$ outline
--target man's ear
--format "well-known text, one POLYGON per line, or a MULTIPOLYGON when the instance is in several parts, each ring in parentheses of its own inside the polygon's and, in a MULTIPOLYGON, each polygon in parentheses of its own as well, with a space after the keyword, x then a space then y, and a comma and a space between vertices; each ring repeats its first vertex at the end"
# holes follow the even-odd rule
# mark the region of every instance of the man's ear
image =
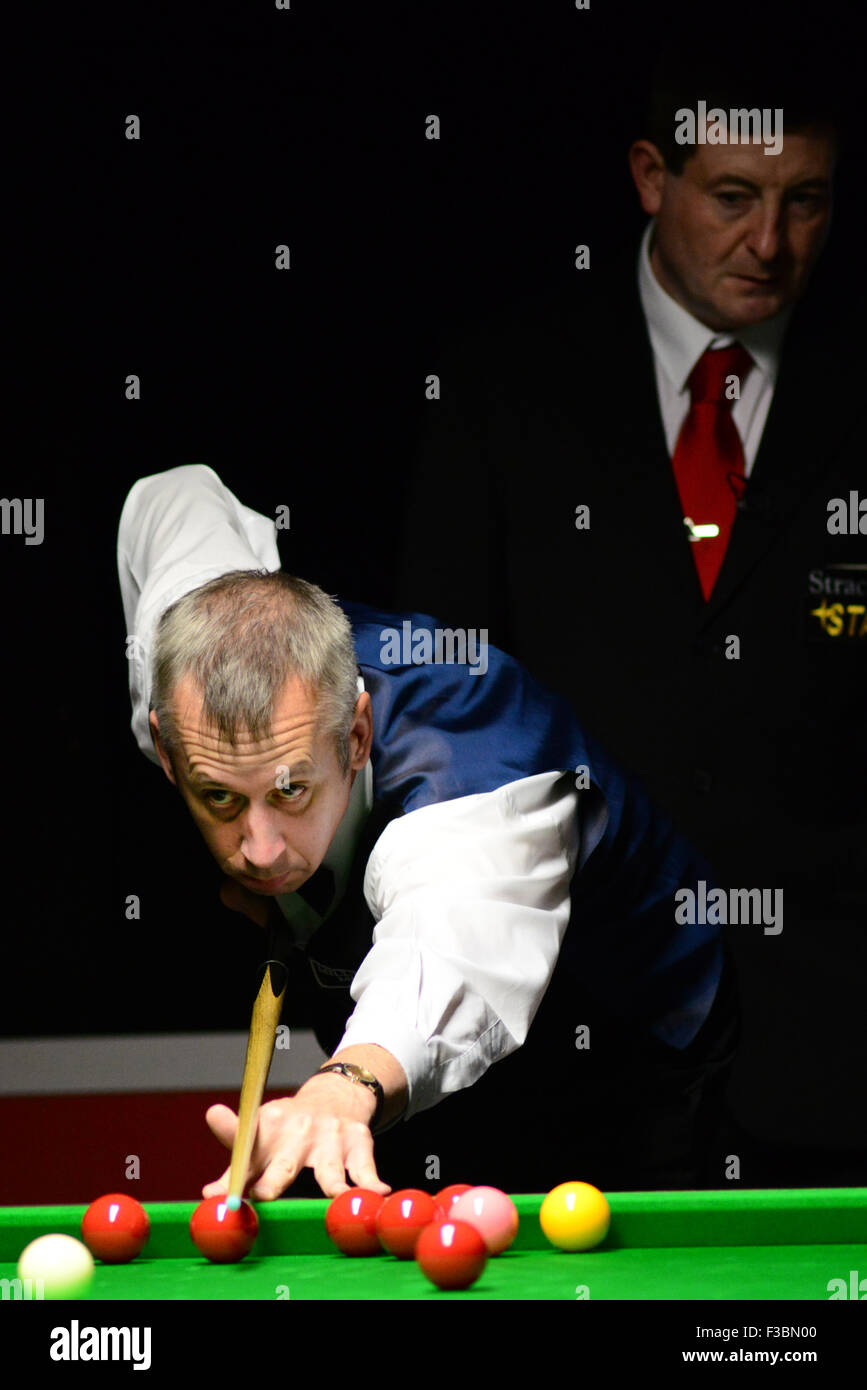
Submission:
POLYGON ((629 149, 629 162, 631 172, 644 212, 654 217, 660 210, 667 171, 664 158, 657 146, 646 140, 638 140, 629 149))
POLYGON ((158 757, 167 778, 173 785, 178 786, 172 764, 161 735, 158 718, 155 710, 152 709, 149 714, 149 722, 153 744, 158 757))
POLYGON ((357 700, 354 721, 349 733, 349 740, 351 756, 351 769, 355 772, 360 771, 366 764, 370 756, 373 734, 372 702, 369 693, 365 691, 360 693, 357 700))

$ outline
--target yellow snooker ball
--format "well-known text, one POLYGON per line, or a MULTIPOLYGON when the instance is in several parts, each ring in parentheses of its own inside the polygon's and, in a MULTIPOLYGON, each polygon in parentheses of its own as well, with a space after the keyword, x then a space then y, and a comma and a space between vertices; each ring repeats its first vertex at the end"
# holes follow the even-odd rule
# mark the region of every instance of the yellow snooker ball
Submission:
POLYGON ((26 1246, 19 1259, 17 1270, 20 1280, 33 1280, 31 1297, 52 1300, 81 1299, 88 1295, 94 1272, 94 1263, 91 1253, 81 1241, 64 1234, 48 1234, 36 1239, 26 1246))
POLYGON ((586 1182, 565 1182, 552 1189, 543 1200, 539 1215, 540 1225, 546 1237, 552 1244, 565 1251, 586 1251, 601 1243, 609 1231, 611 1216, 609 1205, 604 1195, 595 1187, 586 1182))

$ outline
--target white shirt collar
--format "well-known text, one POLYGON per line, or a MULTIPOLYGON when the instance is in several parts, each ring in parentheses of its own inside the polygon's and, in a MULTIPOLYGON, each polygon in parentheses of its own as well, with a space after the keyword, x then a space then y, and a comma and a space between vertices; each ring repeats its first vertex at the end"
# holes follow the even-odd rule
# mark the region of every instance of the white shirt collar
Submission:
MULTIPOLYGON (((651 219, 643 235, 638 260, 638 280, 640 297, 654 354, 662 369, 677 391, 685 392, 693 367, 707 349, 730 345, 735 339, 734 335, 714 331, 698 320, 673 299, 657 280, 650 261, 650 246, 655 227, 655 219, 651 219)), ((736 338, 750 353, 758 369, 773 385, 777 377, 782 341, 793 309, 788 307, 772 318, 740 330, 736 338)))

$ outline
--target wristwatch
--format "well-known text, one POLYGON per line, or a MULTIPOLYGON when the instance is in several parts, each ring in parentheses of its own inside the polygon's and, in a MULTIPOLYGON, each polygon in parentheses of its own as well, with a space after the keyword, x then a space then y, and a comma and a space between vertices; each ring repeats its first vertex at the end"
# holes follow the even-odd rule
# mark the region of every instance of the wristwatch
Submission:
POLYGON ((372 1130, 380 1117, 384 1099, 384 1093, 382 1085, 372 1073, 361 1067, 351 1063, 340 1062, 325 1065, 317 1070, 316 1076, 331 1072, 341 1074, 352 1082, 366 1086, 376 1096, 377 1105, 369 1125, 372 1130))

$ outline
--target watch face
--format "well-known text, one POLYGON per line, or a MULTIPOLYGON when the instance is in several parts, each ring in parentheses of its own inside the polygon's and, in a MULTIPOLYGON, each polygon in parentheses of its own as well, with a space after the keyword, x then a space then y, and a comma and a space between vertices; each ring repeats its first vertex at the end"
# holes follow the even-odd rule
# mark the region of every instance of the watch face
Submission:
POLYGON ((320 1068, 320 1074, 331 1072, 342 1074, 353 1081, 363 1085, 374 1093, 377 1102, 375 1118, 384 1100, 384 1093, 381 1084, 375 1076, 365 1069, 355 1064, 345 1063, 337 1063, 320 1068))
POLYGON ((379 1087, 380 1084, 375 1076, 365 1069, 355 1064, 339 1063, 320 1068, 320 1074, 332 1071, 341 1073, 352 1079, 369 1086, 379 1087))

